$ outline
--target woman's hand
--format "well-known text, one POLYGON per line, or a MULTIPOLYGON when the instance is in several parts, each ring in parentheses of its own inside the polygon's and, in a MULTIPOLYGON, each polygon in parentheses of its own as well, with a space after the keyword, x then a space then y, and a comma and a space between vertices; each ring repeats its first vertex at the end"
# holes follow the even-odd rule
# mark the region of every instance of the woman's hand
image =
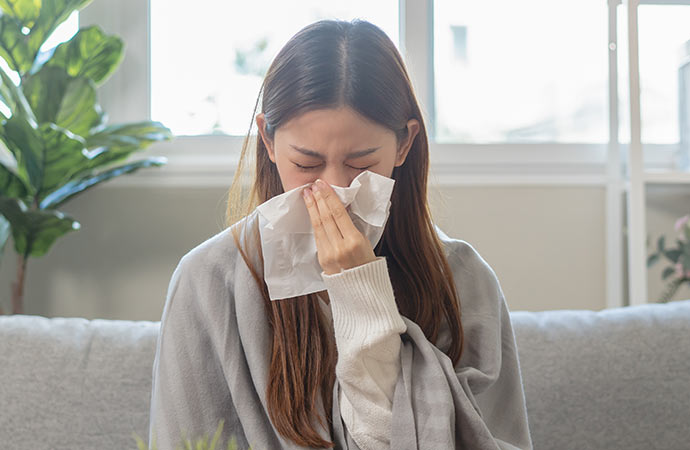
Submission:
POLYGON ((329 275, 370 262, 376 259, 371 243, 354 225, 343 204, 331 186, 318 178, 315 183, 303 190, 303 195, 310 217, 316 241, 318 260, 325 274, 329 275))

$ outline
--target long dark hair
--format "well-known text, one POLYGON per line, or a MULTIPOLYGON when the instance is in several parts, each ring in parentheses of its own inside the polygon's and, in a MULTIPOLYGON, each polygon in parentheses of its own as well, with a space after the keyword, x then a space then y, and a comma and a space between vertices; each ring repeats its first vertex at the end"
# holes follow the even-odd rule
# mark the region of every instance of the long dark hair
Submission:
MULTIPOLYGON (((278 53, 265 76, 259 96, 266 123, 266 133, 272 141, 276 129, 297 115, 312 110, 348 106, 363 116, 395 132, 399 142, 406 137, 408 119, 419 120, 420 130, 412 144, 404 164, 393 169, 392 178, 396 181, 392 192, 390 214, 382 238, 374 250, 376 255, 386 257, 395 297, 400 313, 418 324, 430 342, 436 343, 443 319, 447 322, 451 335, 451 342, 446 353, 455 366, 460 359, 464 343, 458 295, 443 247, 432 223, 427 200, 427 183, 429 164, 428 140, 422 116, 403 60, 394 44, 380 28, 364 20, 323 20, 308 25, 292 37, 278 53)), ((266 392, 269 416, 280 434, 304 447, 331 448, 335 444, 322 439, 315 428, 314 418, 326 429, 331 430, 331 412, 337 350, 315 293, 271 302, 261 269, 253 267, 247 242, 241 246, 239 227, 232 227, 235 241, 264 297, 267 317, 273 337, 270 370, 266 392), (320 394, 326 415, 325 419, 319 415, 317 400, 320 394)), ((284 192, 277 168, 270 159, 262 139, 256 138, 255 170, 249 183, 249 192, 245 193, 241 174, 246 162, 251 134, 251 124, 228 196, 226 225, 230 226, 245 218, 260 204, 284 192)), ((263 265, 258 229, 244 235, 253 237, 254 249, 263 265)))

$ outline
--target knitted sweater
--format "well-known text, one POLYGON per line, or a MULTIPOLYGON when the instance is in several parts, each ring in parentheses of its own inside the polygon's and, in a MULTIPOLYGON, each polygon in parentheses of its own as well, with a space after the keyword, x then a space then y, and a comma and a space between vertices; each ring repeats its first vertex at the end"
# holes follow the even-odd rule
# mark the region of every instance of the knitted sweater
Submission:
POLYGON ((332 318, 338 352, 336 375, 341 387, 339 398, 342 417, 353 438, 362 450, 390 449, 391 415, 394 390, 400 370, 401 335, 407 328, 398 311, 389 276, 385 257, 377 257, 375 261, 330 275, 322 274, 330 300, 329 306, 322 301, 323 310, 332 318))

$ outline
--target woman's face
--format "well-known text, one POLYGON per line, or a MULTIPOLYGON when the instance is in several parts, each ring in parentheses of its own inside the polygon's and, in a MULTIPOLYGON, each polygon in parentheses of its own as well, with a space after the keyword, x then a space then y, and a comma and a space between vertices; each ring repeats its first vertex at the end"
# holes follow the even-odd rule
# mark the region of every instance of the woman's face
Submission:
POLYGON ((346 187, 350 185, 353 179, 363 171, 368 170, 390 178, 394 167, 403 165, 415 136, 419 130, 419 120, 413 119, 407 122, 408 137, 397 146, 395 133, 389 129, 366 119, 347 106, 334 109, 313 110, 293 118, 276 129, 273 142, 269 140, 265 132, 265 120, 263 112, 256 117, 259 132, 268 152, 270 160, 276 164, 285 192, 313 181, 319 178, 335 186, 346 187))

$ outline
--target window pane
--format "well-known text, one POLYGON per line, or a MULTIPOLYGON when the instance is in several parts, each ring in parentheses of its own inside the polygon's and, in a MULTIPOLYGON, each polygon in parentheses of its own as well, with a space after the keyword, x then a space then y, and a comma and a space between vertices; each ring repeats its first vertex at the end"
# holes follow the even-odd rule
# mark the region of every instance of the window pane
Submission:
MULTIPOLYGON (((640 84, 641 132, 642 143, 680 143, 681 118, 679 112, 683 108, 686 115, 690 110, 690 101, 689 86, 685 84, 685 95, 682 99, 680 77, 685 75, 686 83, 690 80, 690 6, 676 5, 640 5, 638 12, 640 84)), ((685 141, 690 140, 690 136, 685 136, 685 141)))
POLYGON ((434 4, 434 43, 437 140, 478 143, 499 142, 587 142, 600 143, 608 141, 607 6, 603 0, 581 0, 576 2, 560 0, 491 1, 437 0, 434 4))
POLYGON ((262 80, 271 62, 280 49, 295 33, 308 24, 321 19, 366 19, 380 27, 398 45, 398 0, 372 1, 359 0, 323 2, 318 0, 292 1, 234 2, 206 0, 197 0, 192 9, 188 1, 174 0, 151 0, 151 97, 152 119, 161 121, 177 135, 220 134, 245 135, 248 130, 262 80))

